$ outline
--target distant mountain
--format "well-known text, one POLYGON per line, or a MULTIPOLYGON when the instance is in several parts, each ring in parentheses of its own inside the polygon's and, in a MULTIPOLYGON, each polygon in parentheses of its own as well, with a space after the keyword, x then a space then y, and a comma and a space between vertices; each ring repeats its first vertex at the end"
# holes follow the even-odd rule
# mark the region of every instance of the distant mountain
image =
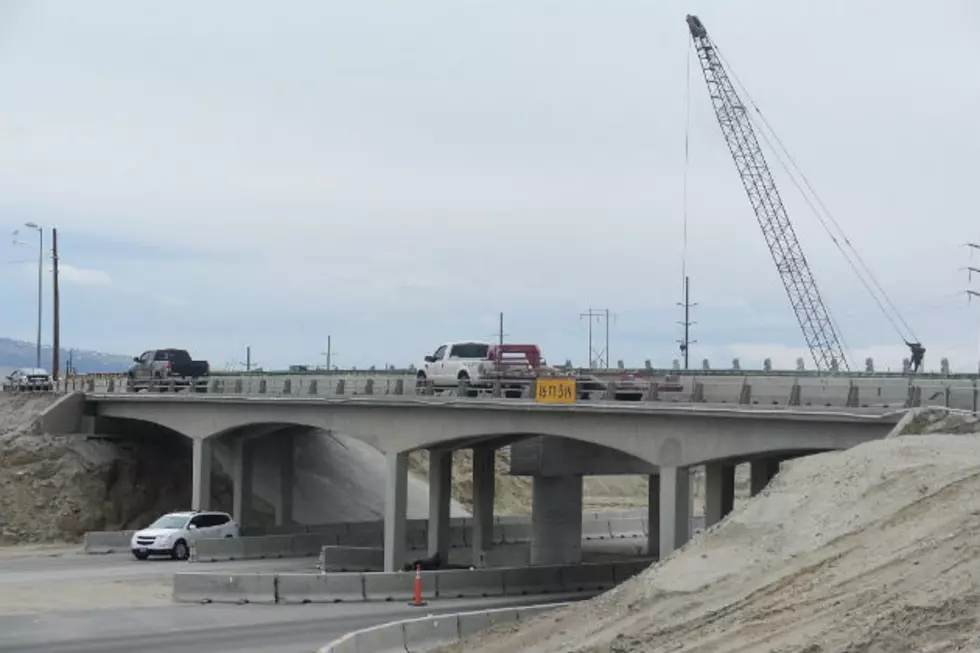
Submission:
MULTIPOLYGON (((71 354, 71 358, 74 368, 78 373, 109 372, 121 372, 126 370, 131 363, 132 357, 128 356, 74 349, 71 354)), ((36 362, 36 343, 27 342, 4 338, 0 338, 0 370, 11 370, 22 367, 33 367, 36 362)), ((53 349, 49 346, 42 346, 42 366, 50 372, 53 349)), ((61 348, 59 366, 63 372, 69 357, 69 350, 61 348)))

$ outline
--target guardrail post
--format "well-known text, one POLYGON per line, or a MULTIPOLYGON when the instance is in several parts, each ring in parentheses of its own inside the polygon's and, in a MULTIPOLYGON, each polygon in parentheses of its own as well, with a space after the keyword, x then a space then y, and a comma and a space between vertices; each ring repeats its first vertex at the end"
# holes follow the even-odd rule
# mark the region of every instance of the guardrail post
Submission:
POLYGON ((618 387, 618 382, 610 380, 606 384, 604 396, 604 400, 611 401, 615 401, 616 399, 618 387))
POLYGON ((286 379, 283 381, 282 392, 283 395, 290 395, 292 390, 292 386, 291 379, 286 379))
POLYGON ((234 388, 234 392, 237 394, 242 394, 243 392, 243 383, 242 379, 236 379, 235 382, 234 388))
POLYGON ((211 385, 211 393, 220 393, 221 389, 221 383, 219 379, 213 379, 211 385))
POLYGON ((336 384, 335 390, 335 394, 341 396, 345 394, 345 379, 339 379, 336 384))
POLYGON ((704 402, 704 387, 703 383, 699 382, 695 382, 693 387, 692 396, 692 403, 700 403, 704 402))
POLYGON ((399 395, 404 395, 404 379, 396 379, 394 387, 394 393, 392 394, 399 395))
POLYGON ((849 387, 847 400, 846 407, 858 407, 860 403, 859 391, 859 387, 855 385, 852 380, 849 387))
POLYGON ((790 396, 788 404, 790 406, 800 406, 802 397, 801 394, 801 387, 795 380, 791 389, 790 396))
POLYGON ((87 380, 86 384, 86 388, 87 392, 94 392, 95 381, 91 378, 87 380))
POLYGON ((265 379, 260 379, 259 383, 258 392, 260 394, 266 394, 267 392, 267 380, 265 379))
POLYGON ((498 378, 493 381, 492 392, 492 396, 499 399, 503 395, 501 382, 498 378))
POLYGON ((318 394, 318 380, 314 379, 310 381, 308 388, 308 395, 314 396, 318 394))
POLYGON ((921 400, 922 390, 920 386, 910 385, 907 403, 906 407, 911 408, 921 406, 921 400))
POLYGON ((107 393, 111 393, 115 392, 115 380, 114 378, 110 378, 108 379, 107 388, 107 393))
POLYGON ((752 397, 751 386, 748 382, 748 378, 746 376, 743 380, 743 384, 741 390, 739 401, 739 403, 744 405, 748 405, 752 404, 752 397))
POLYGON ((459 379, 457 385, 457 396, 462 397, 466 397, 468 394, 468 380, 464 379, 459 379))
POLYGON ((659 392, 659 388, 657 382, 651 381, 648 386, 645 392, 643 397, 643 401, 660 401, 659 392))
POLYGON ((374 395, 374 378, 368 378, 365 382, 364 394, 369 395, 374 395))

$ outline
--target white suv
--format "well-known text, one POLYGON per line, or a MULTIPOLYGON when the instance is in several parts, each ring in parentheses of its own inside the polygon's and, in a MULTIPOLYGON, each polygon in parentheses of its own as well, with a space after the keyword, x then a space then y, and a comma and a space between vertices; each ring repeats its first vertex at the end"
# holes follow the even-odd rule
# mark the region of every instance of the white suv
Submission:
POLYGON ((147 528, 136 532, 131 539, 131 551, 136 559, 145 560, 152 555, 168 555, 175 559, 186 560, 189 556, 189 545, 200 538, 230 538, 239 536, 239 528, 230 515, 222 512, 176 512, 163 515, 147 528))

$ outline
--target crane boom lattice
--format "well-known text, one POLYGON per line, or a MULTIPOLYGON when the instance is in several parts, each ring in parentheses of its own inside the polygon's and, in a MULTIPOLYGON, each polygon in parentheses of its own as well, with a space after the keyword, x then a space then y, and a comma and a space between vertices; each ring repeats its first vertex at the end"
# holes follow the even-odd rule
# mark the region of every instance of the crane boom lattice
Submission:
POLYGON ((849 370, 848 362, 830 316, 788 216, 753 128, 750 116, 723 66, 717 50, 699 18, 689 15, 687 20, 717 119, 797 319, 818 370, 828 371, 839 367, 849 370))

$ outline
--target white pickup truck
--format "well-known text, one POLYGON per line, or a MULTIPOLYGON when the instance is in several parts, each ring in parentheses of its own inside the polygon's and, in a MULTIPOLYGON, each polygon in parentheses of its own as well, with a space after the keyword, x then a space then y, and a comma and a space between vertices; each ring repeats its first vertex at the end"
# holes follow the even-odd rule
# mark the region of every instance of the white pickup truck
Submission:
POLYGON ((489 357, 491 344, 483 342, 450 342, 439 346, 433 354, 424 357, 424 361, 417 374, 417 379, 420 385, 428 381, 435 387, 457 387, 460 381, 464 381, 473 386, 485 385, 488 381, 486 377, 493 369, 493 362, 489 357))

